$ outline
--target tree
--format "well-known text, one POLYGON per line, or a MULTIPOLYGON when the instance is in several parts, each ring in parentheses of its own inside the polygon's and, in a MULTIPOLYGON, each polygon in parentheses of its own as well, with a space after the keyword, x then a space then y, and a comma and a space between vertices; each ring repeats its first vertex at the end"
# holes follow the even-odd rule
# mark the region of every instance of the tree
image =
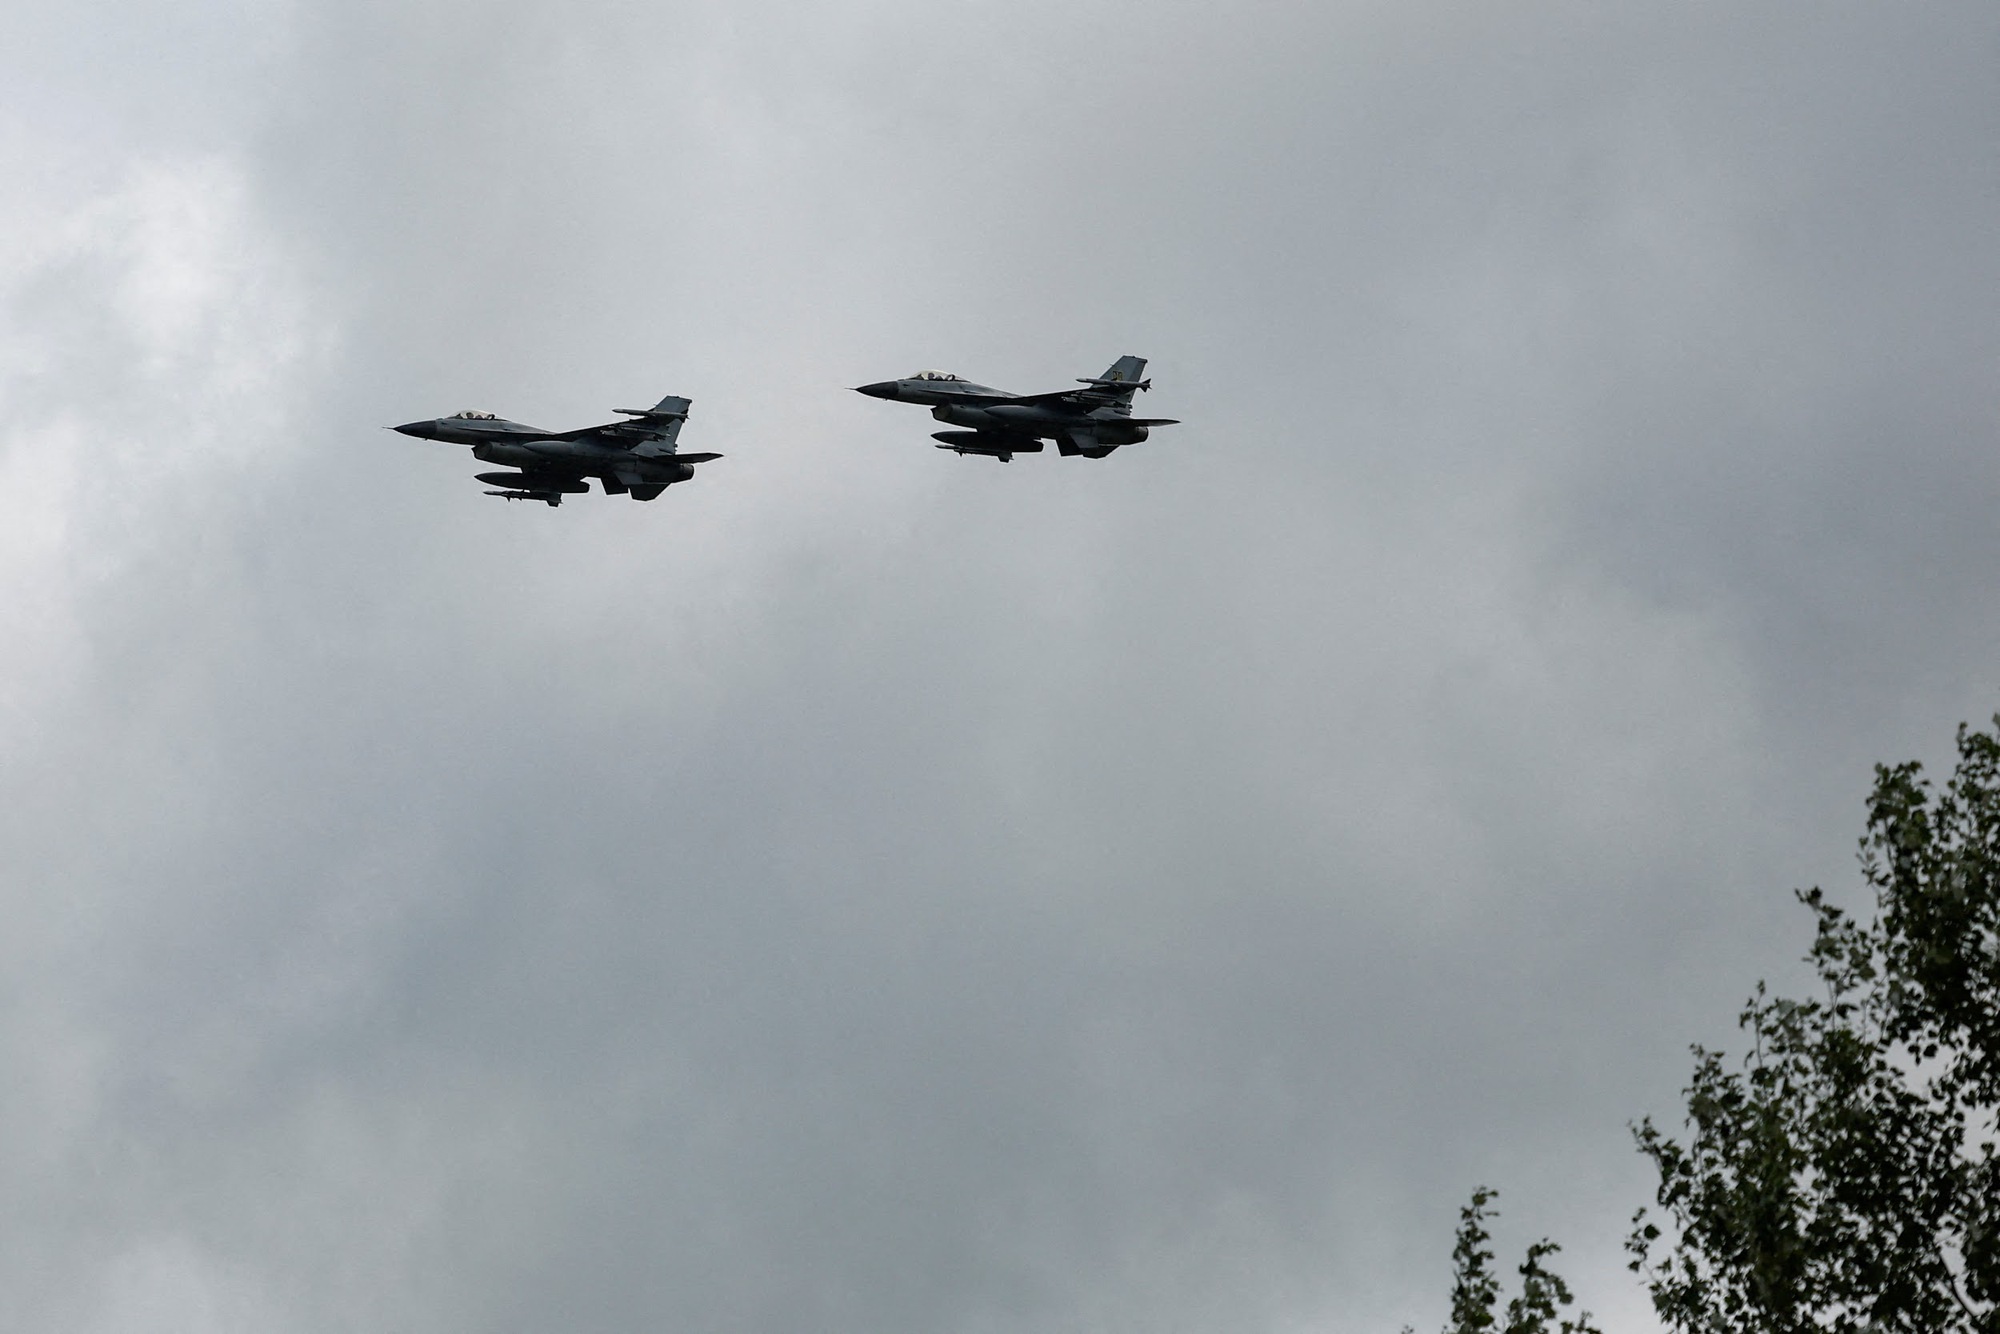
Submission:
POLYGON ((1494 1258, 1485 1221, 1498 1213, 1488 1207, 1498 1193, 1483 1186, 1474 1190, 1470 1203, 1462 1210, 1453 1253, 1454 1273, 1451 1319, 1443 1334, 1576 1334, 1600 1334, 1585 1311, 1574 1320, 1563 1318, 1556 1324, 1561 1308, 1571 1305, 1573 1298, 1564 1280, 1543 1266, 1542 1261, 1561 1248, 1544 1238, 1530 1247, 1520 1269, 1522 1292, 1507 1304, 1504 1328, 1495 1312, 1502 1286, 1492 1267, 1494 1258))
POLYGON ((1994 1148, 2000 1096, 2000 736, 1959 728, 1957 771, 1939 794, 1914 763, 1877 767, 1860 862, 1877 910, 1865 925, 1828 903, 1818 888, 1797 895, 1817 920, 1809 961, 1825 992, 1809 1001, 1772 997, 1761 982, 1739 1017, 1751 1049, 1737 1061, 1700 1047, 1686 1098, 1686 1143, 1670 1138, 1646 1119, 1634 1134, 1659 1174, 1656 1202, 1665 1226, 1640 1210, 1627 1246, 1663 1321, 1684 1334, 1876 1334, 2000 1334, 2000 1161, 1994 1148))

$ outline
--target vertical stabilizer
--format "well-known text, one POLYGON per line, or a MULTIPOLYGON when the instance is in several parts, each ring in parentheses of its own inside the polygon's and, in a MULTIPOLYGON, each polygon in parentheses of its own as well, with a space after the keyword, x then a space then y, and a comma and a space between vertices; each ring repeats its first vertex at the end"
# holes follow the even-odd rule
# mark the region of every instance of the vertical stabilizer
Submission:
POLYGON ((1140 357, 1128 355, 1119 358, 1100 378, 1104 381, 1121 382, 1137 384, 1142 379, 1147 361, 1140 357))
POLYGON ((669 453, 677 451, 677 440, 691 405, 691 399, 670 395, 663 398, 644 415, 643 424, 660 449, 669 453))
POLYGON ((1119 358, 1101 377, 1079 380, 1090 388, 1087 392, 1099 406, 1098 411, 1106 411, 1116 416, 1129 416, 1135 392, 1150 389, 1150 384, 1142 378, 1146 362, 1144 358, 1129 355, 1119 358))

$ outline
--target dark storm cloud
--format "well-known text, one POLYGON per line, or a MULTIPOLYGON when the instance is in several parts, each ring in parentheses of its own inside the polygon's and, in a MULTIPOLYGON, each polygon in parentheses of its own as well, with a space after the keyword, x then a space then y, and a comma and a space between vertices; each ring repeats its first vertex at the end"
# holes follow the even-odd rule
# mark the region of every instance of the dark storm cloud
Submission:
POLYGON ((1645 1187, 1623 1123, 1669 1106, 1689 1039, 1722 1037, 1739 992, 1795 952, 1789 884, 1845 878, 1868 760, 1936 751, 1993 700, 1994 159, 1993 20, 1981 9, 1764 5, 1693 18, 1682 8, 1256 7, 757 5, 659 10, 609 5, 308 6, 149 19, 230 87, 80 57, 73 23, 43 18, 72 117, 11 108, 7 143, 39 187, 6 217, 7 416, 7 952, 7 1322, 18 1328, 915 1330, 1373 1328, 1437 1319, 1452 1208, 1477 1179, 1507 1189, 1510 1230, 1558 1235, 1598 1310, 1639 1320, 1615 1238, 1645 1187), (563 425, 666 391, 696 399, 685 442, 728 456, 656 503, 502 509, 477 495, 463 454, 377 428, 468 405, 563 425), (1188 422, 1110 460, 959 461, 928 450, 923 420, 840 388, 934 363, 1028 391, 1130 353, 1156 358, 1149 408, 1188 422))

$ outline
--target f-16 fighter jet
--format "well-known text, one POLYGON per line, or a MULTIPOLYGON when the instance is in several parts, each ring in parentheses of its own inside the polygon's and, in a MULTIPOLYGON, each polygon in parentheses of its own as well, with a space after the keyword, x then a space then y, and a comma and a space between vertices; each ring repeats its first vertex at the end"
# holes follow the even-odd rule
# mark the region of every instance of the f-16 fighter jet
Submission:
POLYGON ((1042 452, 1044 440, 1055 440, 1060 454, 1102 458, 1120 446, 1147 440, 1151 428, 1179 423, 1171 419, 1144 419, 1131 416, 1134 392, 1150 390, 1150 381, 1142 378, 1146 360, 1124 355, 1100 377, 1078 380, 1085 388, 1024 396, 973 383, 943 371, 925 371, 907 378, 859 386, 855 392, 895 401, 931 405, 934 419, 963 429, 934 432, 938 448, 1010 461, 1015 453, 1042 452))
POLYGON ((565 495, 588 493, 587 477, 597 477, 606 495, 628 494, 636 501, 652 501, 668 486, 694 477, 694 465, 722 457, 715 453, 677 453, 677 440, 691 403, 684 397, 668 396, 650 409, 613 409, 630 420, 557 433, 502 419, 489 412, 467 411, 434 420, 413 422, 390 429, 413 437, 470 445, 475 459, 520 470, 476 474, 477 480, 498 488, 485 493, 511 500, 540 500, 555 508, 565 495))

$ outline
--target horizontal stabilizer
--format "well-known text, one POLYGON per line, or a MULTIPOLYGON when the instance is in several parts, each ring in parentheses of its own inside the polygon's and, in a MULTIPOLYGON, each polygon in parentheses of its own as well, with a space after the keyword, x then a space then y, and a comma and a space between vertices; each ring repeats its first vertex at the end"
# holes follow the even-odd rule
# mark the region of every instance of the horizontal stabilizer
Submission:
POLYGON ((1177 419, 1156 419, 1120 418, 1119 421, 1121 425, 1151 427, 1181 424, 1177 419))
POLYGON ((721 453, 708 452, 706 453, 677 453, 672 455, 670 459, 683 463, 694 464, 710 461, 724 457, 721 453))

